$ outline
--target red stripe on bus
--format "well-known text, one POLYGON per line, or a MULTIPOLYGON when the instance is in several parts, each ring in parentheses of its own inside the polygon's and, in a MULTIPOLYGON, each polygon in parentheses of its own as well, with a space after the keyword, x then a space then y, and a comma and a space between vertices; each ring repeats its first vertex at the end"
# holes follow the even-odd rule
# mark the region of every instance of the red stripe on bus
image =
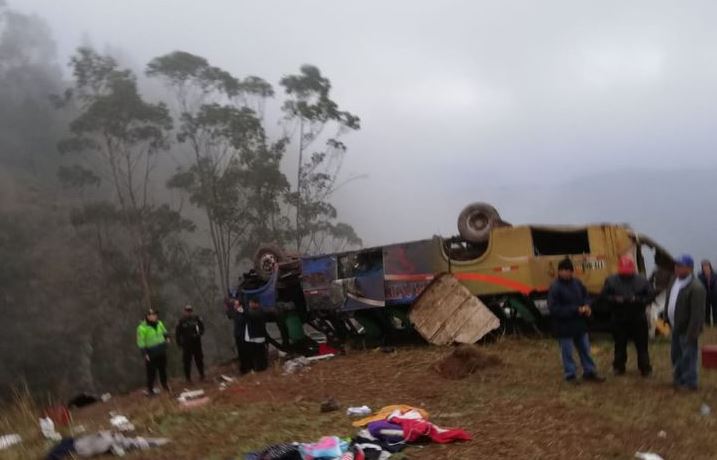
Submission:
POLYGON ((484 282, 484 283, 497 285, 509 288, 522 293, 526 295, 532 293, 533 288, 520 282, 497 276, 477 273, 455 273, 454 276, 459 280, 484 282))

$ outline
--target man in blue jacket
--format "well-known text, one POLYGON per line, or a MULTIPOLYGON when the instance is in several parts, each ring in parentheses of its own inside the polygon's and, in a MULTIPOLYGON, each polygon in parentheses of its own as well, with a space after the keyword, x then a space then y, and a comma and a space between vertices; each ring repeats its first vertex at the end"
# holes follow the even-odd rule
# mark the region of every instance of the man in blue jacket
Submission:
POLYGON ((560 347, 566 382, 577 383, 577 367, 573 357, 573 345, 577 348, 583 370, 583 380, 593 382, 604 382, 604 378, 598 375, 596 365, 591 357, 586 318, 591 315, 587 290, 583 284, 578 279, 574 278, 574 268, 570 259, 566 258, 558 264, 558 277, 551 285, 548 295, 548 305, 560 347))

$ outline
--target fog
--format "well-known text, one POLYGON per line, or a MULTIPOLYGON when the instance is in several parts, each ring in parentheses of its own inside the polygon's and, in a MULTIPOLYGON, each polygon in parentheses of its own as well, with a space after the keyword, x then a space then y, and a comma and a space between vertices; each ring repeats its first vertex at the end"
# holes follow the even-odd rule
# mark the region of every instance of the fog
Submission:
MULTIPOLYGON (((454 220, 463 205, 474 200, 492 201, 513 221, 565 222, 628 220, 646 233, 663 234, 647 214, 631 216, 623 210, 640 208, 652 176, 662 178, 668 170, 681 186, 675 189, 674 203, 654 204, 648 210, 670 220, 664 212, 679 202, 706 226, 703 201, 712 199, 692 193, 689 170, 713 169, 717 70, 716 32, 710 21, 717 13, 717 4, 709 1, 674 2, 660 1, 579 3, 571 1, 522 2, 452 1, 335 2, 305 1, 83 1, 23 0, 14 6, 43 16, 53 29, 63 61, 83 41, 120 50, 139 65, 160 54, 177 49, 188 50, 236 73, 262 75, 271 82, 307 61, 320 67, 332 80, 336 100, 362 117, 363 130, 349 136, 344 174, 367 176, 344 187, 336 198, 342 217, 351 222, 369 245, 455 232, 454 220), (546 190, 580 189, 583 182, 601 194, 595 180, 622 193, 603 197, 612 203, 600 206, 546 190), (615 184, 609 174, 627 170, 635 173, 615 184), (535 187, 547 192, 534 196, 535 187)), ((672 250, 706 250, 707 244, 677 234, 665 235, 672 250)), ((711 193, 707 183, 699 193, 711 193)))

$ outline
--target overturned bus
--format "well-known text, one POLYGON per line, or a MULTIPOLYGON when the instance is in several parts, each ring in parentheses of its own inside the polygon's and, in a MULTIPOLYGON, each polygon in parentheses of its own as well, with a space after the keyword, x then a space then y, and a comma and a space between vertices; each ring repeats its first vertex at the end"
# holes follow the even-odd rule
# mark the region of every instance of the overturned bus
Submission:
MULTIPOLYGON (((541 329, 547 316, 547 291, 556 274, 559 261, 568 256, 573 262, 577 278, 582 280, 591 294, 597 296, 606 278, 617 271, 618 259, 624 255, 632 255, 641 273, 652 272, 650 278, 658 291, 664 290, 673 268, 673 259, 665 250, 649 238, 634 231, 626 225, 600 224, 581 226, 510 225, 502 220, 494 208, 484 203, 473 203, 460 214, 458 225, 460 236, 448 238, 441 237, 319 256, 287 256, 277 249, 269 247, 260 249, 255 260, 255 271, 266 283, 253 289, 243 289, 243 296, 259 296, 263 307, 273 315, 281 335, 281 342, 288 350, 294 345, 306 342, 303 325, 308 324, 336 343, 355 338, 379 343, 412 333, 408 315, 411 305, 438 274, 449 272, 483 302, 501 321, 500 331, 512 330, 541 329), (651 260, 645 260, 648 252, 653 254, 651 260)), ((606 307, 597 299, 594 305, 595 326, 600 327, 608 317, 606 307)))

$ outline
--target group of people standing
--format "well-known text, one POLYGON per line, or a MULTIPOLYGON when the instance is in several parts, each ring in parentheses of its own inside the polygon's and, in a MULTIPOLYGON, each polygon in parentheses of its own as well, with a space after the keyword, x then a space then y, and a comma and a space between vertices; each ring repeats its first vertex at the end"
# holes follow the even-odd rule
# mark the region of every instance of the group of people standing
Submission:
MULTIPOLYGON (((702 262, 702 272, 698 277, 694 273, 694 261, 688 254, 676 258, 674 275, 667 290, 664 315, 672 330, 671 347, 671 358, 673 369, 673 383, 676 389, 696 390, 698 386, 698 340, 704 325, 717 320, 717 279, 708 260, 702 262)), ((613 371, 616 376, 625 375, 627 358, 627 344, 631 341, 635 344, 638 369, 643 377, 649 377, 652 372, 648 347, 649 331, 647 308, 655 299, 656 295, 649 281, 637 272, 634 260, 626 256, 619 259, 618 273, 607 279, 598 300, 606 302, 610 308, 614 346, 613 371)), ((599 373, 590 352, 590 345, 587 333, 587 320, 592 314, 591 302, 585 287, 574 275, 573 263, 567 257, 558 264, 558 277, 551 285, 548 296, 548 304, 561 352, 565 379, 569 382, 577 382, 577 366, 573 357, 573 347, 577 348, 583 371, 583 380, 601 382, 605 380, 599 373)))
MULTIPOLYGON (((170 391, 167 379, 167 349, 170 342, 170 336, 163 322, 159 320, 157 310, 149 309, 144 320, 137 326, 137 344, 145 360, 147 393, 149 397, 154 395, 154 385, 158 373, 162 388, 166 391, 170 391)), ((204 333, 204 324, 200 317, 194 314, 192 305, 185 305, 182 315, 175 329, 175 340, 182 349, 183 366, 186 381, 191 382, 192 361, 194 361, 198 370, 200 379, 204 381, 204 365, 201 338, 204 333)))
MULTIPOLYGON (((278 343, 271 338, 266 329, 266 320, 258 299, 250 298, 246 307, 242 305, 238 299, 232 298, 225 302, 227 316, 233 321, 235 341, 240 363, 240 371, 241 375, 254 371, 258 372, 266 370, 268 366, 268 345, 271 343, 278 347, 278 343)), ((171 338, 166 326, 159 318, 157 310, 151 309, 146 312, 145 318, 137 327, 137 344, 145 361, 147 393, 150 397, 156 393, 154 387, 157 376, 163 389, 168 392, 170 391, 167 378, 167 353, 171 338)), ((202 338, 205 328, 202 319, 193 312, 192 306, 186 305, 175 329, 174 337, 178 346, 182 348, 183 368, 186 381, 191 383, 192 360, 196 365, 201 381, 205 378, 202 345, 202 338)))

